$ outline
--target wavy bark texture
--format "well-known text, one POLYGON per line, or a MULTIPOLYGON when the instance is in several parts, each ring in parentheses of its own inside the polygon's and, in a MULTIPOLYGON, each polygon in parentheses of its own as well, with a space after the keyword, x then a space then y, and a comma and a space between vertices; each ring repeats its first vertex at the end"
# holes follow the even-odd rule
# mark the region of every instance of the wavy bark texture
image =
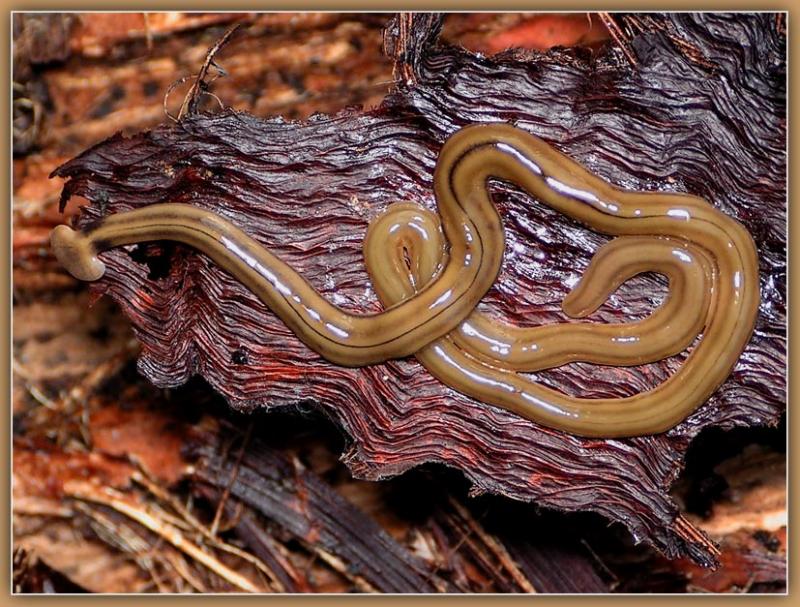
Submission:
MULTIPOLYGON (((398 18, 387 31, 387 51, 396 59, 401 82, 380 108, 290 122, 231 112, 187 116, 180 122, 130 137, 114 136, 62 166, 56 174, 68 178, 62 201, 77 193, 92 201, 77 221, 82 226, 103 215, 164 201, 186 202, 215 211, 238 224, 294 267, 330 300, 351 310, 378 311, 360 252, 368 222, 396 200, 413 200, 435 208, 431 184, 438 151, 447 135, 469 123, 505 119, 543 138, 606 179, 623 187, 696 193, 743 223, 759 245, 762 304, 754 336, 727 382, 694 414, 666 434, 626 440, 582 439, 544 428, 505 411, 470 400, 434 380, 413 358, 360 369, 334 367, 305 347, 254 296, 200 254, 182 246, 164 243, 113 250, 103 255, 109 270, 93 291, 113 297, 130 318, 143 347, 139 370, 159 386, 177 386, 199 373, 238 410, 316 402, 353 438, 344 459, 355 476, 378 480, 430 461, 461 469, 479 492, 492 492, 562 510, 593 510, 625 525, 636 538, 653 544, 669 557, 688 556, 705 565, 716 561, 713 543, 683 520, 668 493, 689 443, 704 427, 776 424, 785 408, 786 235, 785 206, 785 34, 776 15, 680 15, 618 18, 617 23, 627 35, 627 54, 614 47, 599 52, 556 50, 544 54, 512 52, 489 58, 436 43, 440 21, 430 16, 398 18)), ((479 307, 494 317, 525 326, 564 321, 559 304, 605 239, 500 182, 491 186, 505 223, 508 241, 501 276, 479 307)), ((680 367, 681 356, 633 369, 575 364, 536 374, 538 380, 563 392, 590 397, 629 395, 656 385, 680 367)), ((647 274, 631 280, 592 318, 612 322, 646 315, 663 298, 665 283, 647 274)))

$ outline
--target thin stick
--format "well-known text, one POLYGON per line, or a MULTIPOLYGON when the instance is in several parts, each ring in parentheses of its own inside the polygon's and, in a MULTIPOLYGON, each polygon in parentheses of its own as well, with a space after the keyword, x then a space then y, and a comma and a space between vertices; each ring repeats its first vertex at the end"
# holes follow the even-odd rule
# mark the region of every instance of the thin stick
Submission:
POLYGON ((215 536, 190 512, 177 500, 160 486, 148 478, 145 473, 137 471, 131 474, 131 480, 142 485, 157 498, 164 501, 178 513, 191 527, 197 531, 216 548, 245 560, 255 567, 267 577, 273 590, 277 592, 285 592, 286 588, 271 569, 260 559, 254 555, 225 542, 215 536))
POLYGON ((636 66, 637 62, 635 57, 630 49, 626 40, 624 34, 611 15, 606 12, 599 12, 598 15, 603 22, 616 44, 620 48, 627 59, 632 66, 636 66))
POLYGON ((229 498, 233 483, 238 476, 239 469, 246 449, 249 443, 254 425, 252 421, 248 427, 244 438, 235 464, 222 495, 213 520, 210 531, 212 536, 216 536, 225 504, 229 498))
POLYGON ((469 527, 497 557, 500 563, 511 575, 514 580, 521 589, 528 593, 536 593, 536 589, 518 568, 512 558, 503 545, 485 531, 479 523, 474 519, 466 508, 453 497, 449 496, 448 500, 457 513, 462 517, 469 527))
POLYGON ((186 539, 181 531, 172 525, 153 517, 150 513, 135 507, 122 498, 118 492, 111 490, 105 491, 113 497, 107 497, 99 495, 91 488, 86 487, 78 483, 70 483, 65 486, 65 494, 76 499, 97 503, 107 506, 130 518, 169 542, 176 548, 202 564, 211 571, 228 582, 246 592, 259 593, 264 590, 256 586, 248 579, 234 571, 190 541, 186 539))
POLYGON ((178 118, 179 119, 186 114, 192 114, 196 113, 199 100, 202 94, 206 92, 209 83, 204 82, 211 64, 217 68, 220 74, 226 73, 213 61, 214 57, 220 50, 230 39, 235 32, 241 27, 242 23, 236 23, 226 31, 223 35, 209 50, 197 76, 182 105, 178 118))

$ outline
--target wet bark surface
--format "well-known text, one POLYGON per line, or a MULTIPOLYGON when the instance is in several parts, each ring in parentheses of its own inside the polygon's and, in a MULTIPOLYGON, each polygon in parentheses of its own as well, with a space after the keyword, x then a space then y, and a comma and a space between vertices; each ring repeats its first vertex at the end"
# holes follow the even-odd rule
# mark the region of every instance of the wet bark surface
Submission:
MULTIPOLYGON (((63 165, 56 174, 68 178, 62 201, 77 193, 91 201, 77 222, 81 227, 106 214, 170 200, 213 210, 236 223, 291 265, 329 300, 359 313, 380 310, 363 265, 361 246, 368 222, 396 200, 412 200, 435 209, 431 181, 439 147, 450 133, 472 122, 506 120, 545 139, 607 180, 625 188, 696 193, 744 224, 757 242, 760 260, 761 305, 755 333, 730 378, 705 404, 677 427, 661 435, 621 440, 585 439, 554 431, 460 395, 435 380, 412 358, 354 370, 332 366, 298 341, 251 293, 199 254, 179 245, 160 243, 110 251, 103 256, 109 270, 92 292, 111 295, 128 315, 143 346, 139 370, 159 386, 178 386, 199 373, 238 410, 314 403, 352 437, 343 459, 356 477, 379 480, 431 461, 461 470, 471 481, 473 494, 491 492, 565 511, 590 510, 625 525, 635 538, 652 544, 669 557, 687 556, 704 565, 716 562, 716 548, 680 516, 668 493, 689 443, 704 428, 776 424, 785 409, 785 37, 773 15, 698 15, 651 16, 651 24, 620 20, 631 31, 629 46, 635 65, 618 48, 595 54, 587 51, 513 52, 489 58, 437 43, 438 19, 397 21, 387 30, 388 52, 399 53, 402 82, 378 109, 316 116, 306 121, 265 120, 234 111, 197 115, 129 137, 114 136, 63 165)), ((565 218, 507 184, 493 183, 491 189, 505 223, 507 244, 502 273, 479 307, 490 315, 522 326, 564 321, 559 304, 605 238, 565 218)), ((655 364, 627 369, 575 364, 536 374, 536 380, 566 393, 588 397, 625 396, 653 387, 680 368, 681 356, 655 364)), ((665 294, 663 281, 646 274, 629 281, 593 318, 604 323, 645 316, 665 294)))
MULTIPOLYGON (((316 112, 330 114, 355 103, 374 108, 395 79, 413 85, 417 76, 401 63, 415 56, 401 49, 429 37, 405 15, 406 35, 388 56, 379 52, 384 27, 392 15, 213 13, 16 14, 14 18, 14 154, 13 529, 15 592, 346 592, 386 589, 374 572, 375 562, 392 568, 385 578, 394 588, 465 592, 782 592, 786 586, 786 427, 709 428, 692 441, 682 470, 670 492, 682 515, 720 546, 719 567, 710 571, 685 558, 667 560, 645 543, 635 544, 626 528, 594 513, 557 511, 495 494, 469 496, 470 482, 458 469, 428 464, 381 482, 359 481, 339 459, 352 440, 314 404, 238 414, 203 381, 194 381, 175 389, 160 390, 135 370, 139 342, 131 337, 129 321, 109 297, 90 306, 88 284, 76 281, 59 266, 46 245, 51 227, 71 220, 86 200, 75 196, 61 215, 57 204, 63 181, 47 177, 55 167, 118 130, 130 135, 166 120, 165 107, 174 117, 207 53, 234 22, 241 25, 208 69, 210 89, 224 105, 264 117, 304 118, 316 112), (362 529, 374 537, 350 541, 362 529)), ((546 49, 559 44, 629 57, 634 34, 665 27, 651 16, 616 14, 459 13, 445 16, 441 41, 490 55, 508 47, 546 49)), ((197 100, 202 108, 216 110, 221 103, 207 95, 197 100)), ((703 58, 668 31, 683 54, 703 58)), ((777 29, 786 27, 780 15, 774 16, 777 29)))

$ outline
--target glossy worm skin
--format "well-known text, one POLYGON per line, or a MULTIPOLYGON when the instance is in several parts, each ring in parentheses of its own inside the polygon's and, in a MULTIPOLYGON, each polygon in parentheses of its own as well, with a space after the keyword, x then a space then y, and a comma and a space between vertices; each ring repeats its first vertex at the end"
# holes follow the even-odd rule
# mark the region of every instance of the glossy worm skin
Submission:
MULTIPOLYGON (((623 282, 642 272, 656 271, 669 277, 669 294, 665 302, 646 320, 609 324, 587 323, 553 324, 531 328, 521 328, 490 319, 476 310, 449 335, 455 344, 473 356, 505 369, 531 372, 579 361, 608 365, 628 366, 657 361, 682 351, 694 341, 704 326, 713 293, 713 266, 700 249, 688 243, 672 239, 622 235, 598 250, 580 281, 562 304, 565 313, 574 318, 582 318, 595 312, 623 282)), ((413 297, 419 288, 433 278, 446 254, 446 246, 437 215, 415 204, 397 203, 370 224, 364 246, 364 254, 374 287, 385 306, 413 297)))
POLYGON ((365 259, 373 284, 386 309, 379 314, 357 315, 344 311, 322 298, 304 279, 241 230, 214 213, 179 203, 156 204, 107 217, 81 234, 59 225, 50 239, 56 255, 72 274, 83 280, 97 280, 105 271, 97 253, 112 247, 152 240, 175 240, 197 248, 246 285, 310 347, 334 363, 352 367, 413 355, 436 377, 459 392, 551 427, 584 436, 621 437, 663 432, 678 423, 708 398, 730 373, 752 333, 759 303, 757 257, 753 240, 742 226, 697 196, 626 191, 610 185, 536 137, 505 123, 468 126, 450 137, 441 150, 433 180, 439 216, 414 205, 396 204, 371 224, 365 241, 365 259), (499 274, 505 244, 501 221, 486 188, 489 177, 514 183, 542 202, 597 231, 617 237, 599 250, 584 276, 564 302, 565 311, 576 318, 590 314, 623 282, 639 272, 658 271, 670 278, 670 297, 647 320, 616 324, 568 323, 523 329, 497 323, 473 310, 499 274), (684 350, 701 331, 704 335, 678 372, 656 388, 627 398, 585 399, 568 396, 537 384, 520 374, 577 360, 628 366, 657 360, 684 350))

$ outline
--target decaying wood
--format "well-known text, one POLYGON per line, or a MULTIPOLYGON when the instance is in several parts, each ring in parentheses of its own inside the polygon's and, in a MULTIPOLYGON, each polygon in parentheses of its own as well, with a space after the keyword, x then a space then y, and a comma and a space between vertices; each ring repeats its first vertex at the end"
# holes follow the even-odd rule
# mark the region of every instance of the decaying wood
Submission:
MULTIPOLYGON (((775 421, 784 403, 785 224, 778 220, 785 174, 781 138, 785 26, 765 17, 615 15, 620 37, 638 59, 633 69, 621 51, 591 42, 597 14, 567 44, 592 44, 592 50, 519 51, 487 59, 434 43, 439 17, 407 22, 404 41, 391 24, 386 47, 408 49, 382 58, 378 50, 385 16, 289 15, 128 15, 123 23, 95 13, 65 20, 31 16, 14 27, 36 52, 15 52, 15 125, 21 127, 14 168, 14 433, 14 546, 20 548, 14 574, 20 591, 231 591, 250 584, 261 591, 315 592, 398 588, 420 592, 782 591, 785 586, 785 486, 780 469, 784 429, 718 429, 775 421), (299 118, 360 102, 372 107, 395 78, 403 81, 383 108, 361 115, 354 110, 300 124, 190 115, 174 132, 166 128, 123 144, 163 152, 182 145, 174 186, 181 191, 199 189, 203 205, 229 187, 237 219, 298 266, 323 291, 358 310, 378 306, 366 286, 359 246, 367 219, 399 195, 431 204, 429 176, 441 139, 463 119, 514 119, 623 186, 698 191, 744 221, 762 246, 762 310, 758 333, 740 368, 706 412, 664 438, 606 443, 575 441, 523 427, 447 393, 451 416, 419 418, 412 401, 383 403, 386 416, 370 417, 376 399, 388 401, 422 384, 423 408, 442 398, 441 387, 422 380, 414 362, 389 364, 386 375, 350 376, 312 359, 271 316, 240 291, 185 248, 152 246, 113 255, 112 295, 156 302, 159 314, 171 315, 175 284, 196 304, 183 309, 189 347, 180 372, 218 370, 208 378, 223 388, 230 355, 241 348, 233 401, 280 405, 308 395, 311 382, 325 382, 314 397, 290 408, 237 416, 200 381, 167 391, 153 389, 126 363, 134 354, 126 322, 104 298, 89 308, 84 287, 62 272, 47 251, 47 232, 61 220, 56 208, 61 181, 45 176, 79 151, 120 129, 132 133, 164 121, 162 98, 171 83, 198 70, 210 46, 235 21, 243 25, 216 59, 228 74, 211 88, 228 108, 299 118), (269 190, 239 201, 254 179, 204 181, 202 171, 220 150, 230 152, 230 136, 206 151, 207 139, 234 124, 250 130, 265 158, 254 171, 270 181, 269 190), (511 489, 521 503, 492 495, 510 493, 489 472, 490 464, 458 452, 472 440, 492 458, 512 443, 524 456, 511 458, 512 476, 522 463, 539 458, 528 479, 511 489), (346 218, 338 241, 316 223, 302 228, 309 250, 285 246, 285 232, 307 215, 297 201, 306 195, 315 212, 346 218), (693 558, 708 563, 708 538, 718 546, 720 567, 711 573, 688 558, 666 560, 647 546, 650 541, 671 555, 688 553, 679 534, 701 538, 693 558), (295 168, 270 137, 306 137, 295 168), (377 540, 342 546, 330 541, 355 529, 379 529, 377 540), (168 541, 175 528, 210 557, 205 564, 168 541), (430 458, 443 453, 454 470, 425 466, 391 479, 385 476, 430 458), (369 395, 343 419, 324 406, 369 395), (467 417, 491 422, 475 441, 462 431, 467 417), (346 512, 351 525, 312 516, 308 502, 323 512, 346 512), (372 566, 385 559, 394 572, 385 588, 372 566), (351 434, 347 442, 315 412, 325 411, 351 434), (402 426, 413 461, 389 439, 402 426), (771 441, 764 451, 751 448, 716 468, 715 464, 760 440, 771 441), (630 514, 638 546, 621 525, 607 525, 630 514), (595 502, 605 515, 563 513, 595 502), (666 497, 691 440, 688 467, 666 497), (572 487, 558 472, 574 468, 581 452, 572 487), (349 472, 384 479, 381 483, 354 481, 349 472), (127 508, 101 502, 112 492, 127 508), (284 195, 316 172, 319 180, 284 195), (440 430, 420 448, 417 435, 440 430), (345 446, 349 470, 335 460, 345 446), (248 482, 267 489, 244 496, 248 482), (467 466, 473 497, 460 473, 467 466), (678 536, 668 527, 679 511, 678 536), (748 53, 731 55, 746 40, 748 53), (344 259, 324 245, 341 246, 344 259), (729 169, 736 158, 747 168, 729 169)), ((578 274, 600 240, 500 184, 494 185, 512 237, 504 279, 483 305, 500 316, 527 324, 556 321, 565 281, 578 274), (527 298, 512 307, 509 291, 523 283, 527 298), (518 252, 530 246, 542 261, 518 252)), ((446 20, 442 39, 487 53, 526 42, 544 23, 534 15, 458 15, 446 20)), ((539 378, 577 392, 614 390, 618 378, 636 389, 673 371, 678 360, 615 377, 580 365, 539 378)), ((599 318, 650 310, 664 291, 658 280, 644 279, 619 292, 599 318)), ((89 217, 108 196, 106 212, 126 207, 107 173, 89 180, 90 201, 74 195, 67 215, 90 203, 89 217)), ((141 362, 151 378, 178 378, 161 343, 141 362)), ((93 151, 73 166, 89 170, 102 151, 121 151, 119 138, 93 151)), ((150 165, 135 158, 120 187, 150 165)), ((138 335, 152 316, 133 314, 138 335)), ((172 95, 173 112, 193 81, 172 95)))
POLYGON ((303 467, 297 459, 289 460, 257 439, 248 443, 242 452, 243 458, 238 462, 223 456, 207 446, 195 453, 201 459, 196 468, 197 491, 217 501, 224 489, 229 488, 231 496, 278 524, 294 537, 319 551, 321 558, 329 558, 342 563, 342 572, 351 578, 360 590, 387 592, 440 592, 447 589, 447 585, 429 572, 426 565, 399 545, 371 519, 364 515, 303 467))
MULTIPOLYGON (((402 50, 406 83, 375 111, 342 113, 299 123, 263 120, 233 112, 187 116, 181 123, 127 138, 113 137, 66 164, 55 173, 68 178, 62 201, 77 193, 93 202, 81 216, 79 226, 107 213, 167 200, 187 202, 226 214, 293 266, 329 299, 352 310, 377 310, 359 251, 368 221, 396 199, 412 199, 432 207, 431 174, 440 142, 461 125, 486 120, 510 120, 550 141, 612 182, 631 187, 698 193, 746 225, 759 245, 763 302, 756 332, 729 381, 689 419, 663 435, 626 440, 598 441, 567 436, 458 395, 429 377, 412 359, 361 369, 336 369, 305 348, 252 294, 194 252, 178 246, 142 246, 134 256, 120 249, 108 254, 108 276, 94 289, 119 301, 144 344, 139 369, 159 386, 177 386, 199 372, 237 408, 273 407, 312 400, 326 410, 354 440, 344 459, 356 475, 377 480, 431 460, 459 468, 473 481, 475 493, 490 491, 564 510, 590 509, 625 524, 636 538, 653 543, 668 556, 688 555, 702 564, 716 561, 714 544, 680 517, 666 492, 680 468, 681 454, 702 427, 776 423, 785 406, 785 232, 784 209, 783 40, 769 16, 676 15, 657 18, 663 26, 631 39, 638 56, 635 70, 613 52, 594 57, 566 51, 487 59, 435 43, 439 23, 430 16, 387 30, 403 40, 388 47, 402 50), (722 50, 731 42, 759 50, 738 61, 722 50), (674 49, 675 36, 708 60, 701 63, 674 49)), ((494 189, 507 228, 508 248, 501 277, 481 304, 487 313, 522 325, 561 321, 557 305, 603 238, 541 207, 514 189, 498 184, 494 189)), ((651 387, 679 367, 681 357, 634 369, 606 369, 577 364, 537 375, 547 385, 586 396, 621 396, 651 387)), ((607 322, 646 313, 663 291, 658 278, 633 279, 597 317, 607 322)))
MULTIPOLYGON (((166 396, 147 386, 119 391, 126 378, 112 379, 89 403, 92 453, 45 447, 35 429, 26 431, 30 441, 15 443, 15 510, 18 541, 67 573, 73 582, 92 590, 119 588, 102 571, 111 566, 100 552, 103 542, 138 562, 141 576, 131 589, 227 591, 252 585, 262 591, 303 591, 341 588, 341 583, 325 582, 321 574, 340 576, 355 589, 431 590, 526 592, 596 592, 611 590, 676 590, 689 583, 708 590, 746 589, 780 582, 785 576, 785 539, 762 530, 721 536, 723 568, 712 574, 685 560, 671 563, 640 548, 634 550, 614 540, 599 517, 582 520, 562 520, 498 498, 467 499, 463 486, 436 475, 399 479, 375 486, 391 491, 369 510, 355 506, 331 487, 330 457, 309 456, 321 419, 277 414, 229 417, 222 403, 211 403, 205 385, 190 385, 166 396), (389 508, 413 523, 413 534, 406 540, 375 525, 376 515, 389 508), (77 545, 66 546, 57 521, 79 530, 85 556, 72 568, 77 545), (182 529, 184 555, 197 554, 192 546, 203 546, 208 555, 203 564, 169 549, 175 528, 182 529), (178 499, 168 488, 187 485, 195 500, 178 499), (230 572, 237 572, 250 582, 227 583, 230 572), (210 529, 221 507, 224 511, 215 536, 210 529), (48 548, 48 543, 70 556, 66 563, 48 548), (245 428, 253 428, 251 442, 242 450, 245 428), (219 500, 227 487, 231 489, 224 504, 219 500)), ((738 491, 729 498, 745 505, 764 496, 765 487, 746 474, 727 481, 738 491)), ((713 517, 696 521, 705 528, 721 530, 713 517)), ((116 564, 114 570, 123 580, 132 573, 116 564)), ((734 459, 716 469, 742 469, 734 459)), ((746 468, 764 467, 764 456, 746 468)))

